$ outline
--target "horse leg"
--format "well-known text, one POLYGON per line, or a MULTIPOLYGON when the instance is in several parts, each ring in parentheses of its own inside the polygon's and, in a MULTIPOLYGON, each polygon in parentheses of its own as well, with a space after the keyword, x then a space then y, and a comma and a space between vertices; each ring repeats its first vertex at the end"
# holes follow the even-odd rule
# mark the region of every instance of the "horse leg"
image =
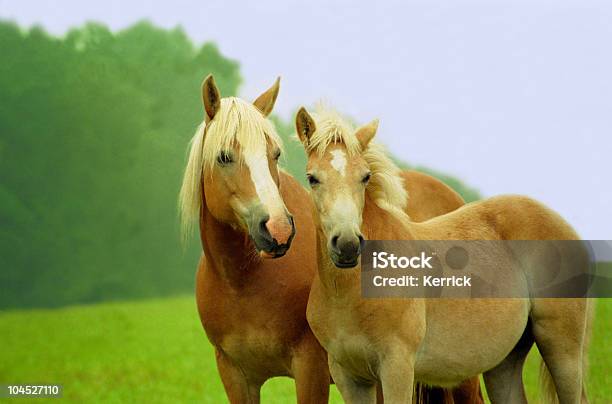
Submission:
POLYGON ((328 359, 330 372, 336 385, 339 390, 344 401, 348 404, 376 404, 376 391, 374 384, 368 384, 361 381, 357 380, 339 364, 330 357, 328 359))
POLYGON ((582 388, 582 365, 583 345, 585 341, 586 320, 587 314, 586 299, 534 299, 532 310, 533 334, 540 353, 552 377, 560 404, 577 404, 581 402, 582 388))
POLYGON ((327 355, 324 349, 320 345, 312 333, 308 333, 295 350, 292 361, 292 370, 296 385, 297 399, 297 404, 324 404, 328 403, 329 393, 329 387, 331 379, 327 362, 327 355))
POLYGON ((523 366, 526 358, 533 344, 534 339, 531 331, 528 326, 517 344, 504 360, 494 368, 484 373, 484 379, 488 394, 490 399, 493 404, 500 403, 516 403, 527 404, 527 401, 522 378, 523 366))
POLYGON ((376 383, 376 404, 384 404, 384 398, 381 383, 376 383))
POLYGON ((456 387, 452 389, 451 393, 455 404, 485 404, 484 398, 483 398, 480 386, 480 381, 479 377, 473 377, 473 378, 466 380, 456 387))
POLYGON ((385 403, 390 404, 397 404, 412 403, 414 380, 414 362, 409 355, 396 355, 388 355, 381 364, 379 371, 385 403))
MULTIPOLYGON (((454 390, 442 388, 443 387, 430 386, 420 383, 415 383, 413 393, 413 402, 416 403, 439 404, 460 404, 455 399, 454 390)), ((471 404, 481 404, 471 399, 467 401, 465 400, 460 403, 471 404)))
POLYGON ((240 367, 234 365, 222 352, 216 349, 216 357, 217 367, 226 393, 231 404, 258 404, 260 401, 260 389, 263 382, 254 382, 248 379, 240 367))

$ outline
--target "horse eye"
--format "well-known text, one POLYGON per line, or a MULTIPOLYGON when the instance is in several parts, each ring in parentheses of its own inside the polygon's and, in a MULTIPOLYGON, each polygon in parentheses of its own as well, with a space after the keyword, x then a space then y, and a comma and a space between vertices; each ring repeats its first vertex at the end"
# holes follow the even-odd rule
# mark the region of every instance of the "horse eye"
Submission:
POLYGON ((221 165, 225 165, 229 164, 233 162, 233 159, 230 153, 228 152, 223 151, 218 155, 217 160, 217 162, 221 165))
POLYGON ((367 184, 369 181, 371 177, 371 173, 368 173, 363 177, 362 182, 362 183, 367 184))
POLYGON ((281 151, 279 151, 281 150, 277 151, 274 157, 274 160, 277 161, 278 161, 281 155, 281 151))
POLYGON ((320 182, 314 175, 308 174, 307 177, 309 183, 311 187, 312 187, 320 183, 320 182))

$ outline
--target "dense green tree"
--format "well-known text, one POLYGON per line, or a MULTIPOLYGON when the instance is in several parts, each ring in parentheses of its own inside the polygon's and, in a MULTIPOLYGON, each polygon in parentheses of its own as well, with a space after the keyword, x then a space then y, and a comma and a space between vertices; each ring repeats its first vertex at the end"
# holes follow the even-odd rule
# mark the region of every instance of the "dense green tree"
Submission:
POLYGON ((153 296, 190 290, 193 280, 193 269, 198 252, 196 242, 186 251, 180 246, 176 216, 176 200, 188 142, 202 116, 197 88, 204 74, 213 73, 225 94, 236 94, 240 81, 239 64, 222 56, 212 43, 196 49, 181 30, 165 31, 144 21, 116 34, 96 23, 70 31, 63 40, 51 37, 38 27, 25 32, 10 23, 0 23, 0 53, 5 56, 0 68, 0 218, 1 285, 0 306, 51 306, 113 298, 153 296))

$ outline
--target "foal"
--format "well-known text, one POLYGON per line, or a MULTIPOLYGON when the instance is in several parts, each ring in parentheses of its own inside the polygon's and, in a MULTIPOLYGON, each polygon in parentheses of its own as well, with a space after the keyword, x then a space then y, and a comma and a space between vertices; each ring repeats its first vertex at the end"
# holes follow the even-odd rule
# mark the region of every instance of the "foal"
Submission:
POLYGON ((532 343, 536 343, 552 376, 559 400, 563 404, 587 402, 583 389, 582 368, 586 346, 587 300, 580 299, 362 299, 358 262, 363 235, 371 239, 392 240, 538 240, 575 240, 579 237, 562 218, 544 206, 528 198, 516 196, 497 197, 467 205, 455 211, 422 223, 413 223, 393 202, 394 190, 382 179, 395 170, 387 164, 381 164, 368 148, 377 128, 376 121, 350 133, 318 129, 307 111, 302 108, 296 118, 297 133, 308 154, 308 176, 315 208, 318 272, 312 287, 306 316, 314 333, 328 353, 331 373, 344 399, 350 403, 371 403, 375 401, 374 385, 381 382, 386 403, 410 403, 412 398, 412 380, 440 386, 450 386, 483 372, 489 396, 494 403, 526 403, 522 380, 522 365, 532 343))

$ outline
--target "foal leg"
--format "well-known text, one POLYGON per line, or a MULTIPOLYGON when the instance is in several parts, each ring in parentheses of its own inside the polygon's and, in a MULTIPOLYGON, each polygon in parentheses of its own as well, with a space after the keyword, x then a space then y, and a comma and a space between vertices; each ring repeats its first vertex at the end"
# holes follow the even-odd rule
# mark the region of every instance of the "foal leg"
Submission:
POLYGON ((326 353, 312 333, 308 333, 299 344, 294 353, 292 361, 292 370, 296 385, 297 399, 297 404, 327 404, 329 396, 329 387, 331 379, 328 366, 326 353))
POLYGON ((414 379, 414 362, 409 355, 391 355, 386 357, 380 366, 379 372, 384 398, 386 404, 408 404, 412 403, 414 379))
POLYGON ((233 364, 223 353, 217 350, 216 353, 216 359, 218 370, 222 380, 228 399, 231 404, 258 404, 260 401, 260 389, 263 382, 256 382, 249 380, 241 369, 233 364))
POLYGON ((586 320, 587 312, 586 307, 587 303, 585 299, 534 299, 531 317, 533 321, 533 333, 540 353, 552 377, 560 404, 580 404, 582 389, 582 365, 583 345, 585 341, 586 320))
POLYGON ((494 368, 483 374, 487 391, 490 399, 493 404, 502 403, 523 404, 527 404, 522 377, 523 366, 526 358, 533 344, 534 339, 529 326, 517 344, 504 360, 494 368))
POLYGON ((339 364, 329 356, 329 369, 336 385, 339 390, 344 401, 348 404, 376 404, 376 389, 374 384, 367 384, 356 379, 339 364))

